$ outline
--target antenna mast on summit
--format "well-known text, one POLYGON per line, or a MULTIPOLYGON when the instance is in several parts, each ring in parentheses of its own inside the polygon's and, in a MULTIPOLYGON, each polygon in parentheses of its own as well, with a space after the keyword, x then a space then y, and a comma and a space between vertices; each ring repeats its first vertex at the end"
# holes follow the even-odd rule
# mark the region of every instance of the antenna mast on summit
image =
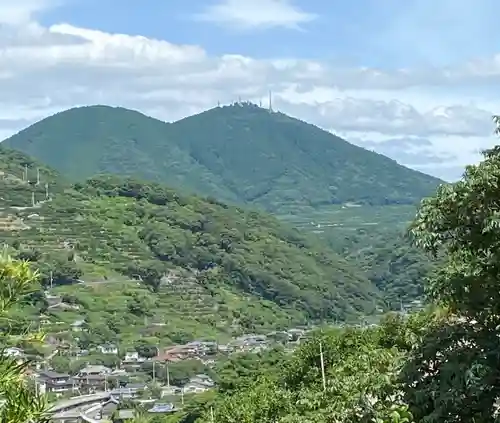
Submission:
POLYGON ((272 112, 273 111, 272 106, 272 93, 270 89, 269 94, 269 112, 272 112))

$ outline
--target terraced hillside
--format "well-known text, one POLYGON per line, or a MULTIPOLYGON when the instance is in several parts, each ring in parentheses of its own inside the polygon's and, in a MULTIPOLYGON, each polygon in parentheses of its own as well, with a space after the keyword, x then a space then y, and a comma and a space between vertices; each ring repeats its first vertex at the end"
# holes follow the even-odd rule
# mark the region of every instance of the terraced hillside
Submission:
MULTIPOLYGON (((48 315, 51 326, 59 321, 67 331, 72 322, 83 319, 92 330, 104 332, 103 322, 113 323, 119 338, 128 339, 134 334, 183 333, 185 337, 200 333, 237 333, 242 330, 258 331, 323 319, 356 319, 359 315, 373 312, 378 303, 379 293, 369 281, 324 244, 282 224, 273 217, 190 196, 186 197, 164 186, 104 176, 70 187, 59 181, 56 172, 40 171, 40 184, 34 185, 23 179, 25 157, 19 156, 18 167, 12 166, 0 183, 2 198, 0 237, 18 256, 29 260, 40 270, 42 284, 65 296, 64 304, 48 307, 38 300, 22 318, 33 320, 42 307, 48 315), (50 186, 54 186, 54 191, 43 197, 40 185, 45 187, 44 174, 50 186)), ((0 148, 0 161, 11 161, 11 151, 0 148)), ((30 162, 27 169, 36 170, 38 164, 30 162)))

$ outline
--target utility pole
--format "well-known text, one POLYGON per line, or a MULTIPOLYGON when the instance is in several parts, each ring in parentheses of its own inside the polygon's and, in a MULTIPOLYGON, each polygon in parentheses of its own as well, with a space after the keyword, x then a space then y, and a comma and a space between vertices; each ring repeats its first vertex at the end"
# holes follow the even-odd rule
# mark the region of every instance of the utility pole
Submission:
POLYGON ((155 364, 156 366, 156 360, 153 360, 153 368, 152 370, 153 384, 157 383, 156 382, 156 369, 155 364))
POLYGON ((37 168, 37 178, 36 185, 37 187, 40 183, 40 170, 41 169, 37 168))
POLYGON ((167 383, 167 387, 170 387, 170 378, 169 371, 168 360, 166 363, 166 373, 167 383))
POLYGON ((35 193, 36 192, 32 191, 32 207, 35 207, 35 193))
POLYGON ((326 381, 324 363, 324 359, 322 347, 322 342, 320 341, 319 345, 320 353, 320 357, 321 369, 322 377, 323 391, 326 391, 326 381))
POLYGON ((49 187, 48 183, 45 183, 45 195, 47 201, 49 198, 49 187))

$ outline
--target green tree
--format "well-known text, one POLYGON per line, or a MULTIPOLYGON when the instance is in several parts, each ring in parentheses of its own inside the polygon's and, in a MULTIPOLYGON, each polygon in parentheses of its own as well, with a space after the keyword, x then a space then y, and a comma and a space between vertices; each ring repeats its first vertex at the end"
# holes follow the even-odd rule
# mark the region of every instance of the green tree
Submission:
POLYGON ((406 385, 406 395, 415 416, 428 422, 495 422, 498 411, 497 399, 500 395, 500 338, 498 334, 500 327, 500 145, 484 152, 484 159, 480 164, 467 167, 462 179, 457 184, 440 186, 435 196, 424 200, 410 229, 416 244, 435 256, 443 256, 445 261, 429 281, 428 292, 430 299, 446 308, 449 314, 430 325, 419 343, 415 345, 403 373, 406 385))
MULTIPOLYGON (((385 345, 390 337, 384 332, 377 329, 351 329, 341 330, 329 330, 315 334, 310 341, 301 346, 283 366, 277 365, 274 372, 268 372, 249 385, 243 384, 242 389, 226 392, 214 404, 215 422, 226 423, 238 421, 245 422, 276 423, 366 423, 413 422, 413 418, 402 396, 401 384, 398 379, 400 367, 405 357, 404 352, 391 345, 385 345)), ((211 422, 209 411, 205 411, 203 422, 211 422)))
MULTIPOLYGON (((44 398, 34 393, 25 376, 25 372, 30 362, 18 363, 18 359, 1 354, 0 359, 0 396, 5 401, 0 410, 0 421, 8 423, 29 422, 48 422, 46 403, 44 398)), ((37 289, 36 285, 38 274, 32 271, 28 262, 15 260, 3 253, 0 257, 0 318, 4 320, 9 319, 8 312, 14 306, 24 297, 37 289)), ((36 334, 27 333, 22 337, 26 341, 37 341, 40 337, 36 334)), ((17 342, 22 341, 18 337, 17 342)), ((4 334, 7 339, 10 337, 4 334)))

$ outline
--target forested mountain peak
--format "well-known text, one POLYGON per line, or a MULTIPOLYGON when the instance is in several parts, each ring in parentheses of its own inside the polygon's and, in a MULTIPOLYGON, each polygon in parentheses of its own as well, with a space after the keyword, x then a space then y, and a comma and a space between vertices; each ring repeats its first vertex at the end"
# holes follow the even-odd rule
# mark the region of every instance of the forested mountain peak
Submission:
POLYGON ((80 107, 56 114, 36 123, 4 141, 5 145, 27 153, 52 166, 76 182, 99 173, 127 175, 164 183, 187 192, 209 195, 227 202, 250 205, 272 211, 288 208, 312 207, 349 202, 368 204, 413 204, 433 192, 440 180, 404 167, 384 156, 365 150, 315 126, 278 112, 273 112, 252 104, 238 103, 230 106, 217 107, 170 124, 121 107, 97 106, 80 107))

